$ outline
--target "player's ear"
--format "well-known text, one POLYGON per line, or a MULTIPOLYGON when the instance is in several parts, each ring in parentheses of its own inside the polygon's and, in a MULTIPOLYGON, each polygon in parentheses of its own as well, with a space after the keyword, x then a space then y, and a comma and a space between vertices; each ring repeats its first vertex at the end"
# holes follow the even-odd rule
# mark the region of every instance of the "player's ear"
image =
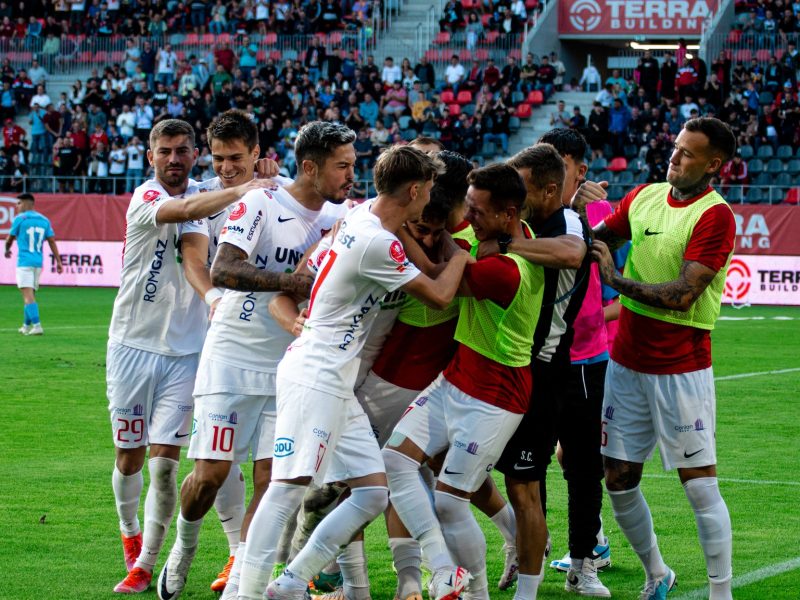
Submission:
POLYGON ((146 152, 147 159, 150 166, 154 166, 153 163, 153 154, 152 149, 148 148, 146 152))

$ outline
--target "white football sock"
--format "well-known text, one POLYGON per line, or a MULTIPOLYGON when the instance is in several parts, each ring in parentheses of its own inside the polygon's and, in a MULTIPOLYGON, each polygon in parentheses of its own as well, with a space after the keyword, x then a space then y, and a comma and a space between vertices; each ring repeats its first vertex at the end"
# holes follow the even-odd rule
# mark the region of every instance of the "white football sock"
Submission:
POLYGON ((412 538, 389 538, 389 545, 393 558, 393 562, 397 575, 397 584, 396 597, 404 598, 413 593, 420 593, 422 589, 421 580, 421 549, 419 543, 412 538))
POLYGON ((179 513, 176 523, 176 535, 175 546, 184 549, 191 549, 197 546, 203 521, 202 518, 195 521, 188 521, 183 518, 182 514, 179 513))
POLYGON ((142 550, 135 566, 152 572, 163 544, 174 514, 178 497, 177 479, 178 461, 163 457, 155 457, 148 460, 150 480, 144 508, 144 529, 142 550))
POLYGON ((238 588, 240 581, 241 567, 246 551, 246 541, 241 541, 236 551, 235 555, 234 563, 231 569, 225 589, 220 599, 221 600, 235 600, 238 595, 238 588))
POLYGON ((503 508, 498 511, 495 515, 490 518, 500 532, 504 539, 506 545, 511 546, 516 546, 516 523, 513 509, 509 503, 506 503, 503 508))
MULTIPOLYGON (((287 568, 295 577, 302 581, 309 581, 332 559, 338 554, 340 548, 350 542, 354 535, 384 511, 388 504, 388 489, 381 486, 370 486, 351 489, 351 495, 332 512, 317 526, 305 546, 287 568)), ((344 566, 340 561, 343 571, 344 576, 344 566)))
POLYGON ((116 506, 119 519, 121 533, 128 537, 134 536, 140 533, 140 523, 137 515, 140 498, 143 487, 143 474, 141 470, 134 474, 126 476, 119 471, 115 465, 112 476, 112 488, 114 493, 116 506))
POLYGON ((473 577, 469 585, 469 599, 489 599, 486 571, 486 543, 484 535, 471 511, 469 499, 460 497, 438 490, 434 492, 437 513, 445 539, 458 565, 467 569, 473 577))
POLYGON ((543 573, 536 575, 529 575, 518 573, 517 588, 514 596, 512 600, 536 600, 539 586, 543 578, 543 573))
POLYGON ((364 542, 361 540, 350 542, 338 557, 337 562, 341 568, 343 580, 343 590, 345 597, 349 600, 370 600, 370 595, 369 580, 368 576, 366 559, 364 551, 364 542))
POLYGON ((273 481, 262 498, 259 504, 249 528, 245 554, 241 563, 239 590, 239 598, 250 600, 262 600, 274 563, 275 551, 281 534, 289 519, 302 501, 306 486, 273 481))
POLYGON ((302 511, 302 506, 298 506, 294 513, 290 517, 285 528, 282 532, 276 551, 275 562, 278 563, 287 564, 293 556, 292 549, 293 538, 296 533, 298 520, 302 511))
POLYGON ((699 540, 705 556, 710 585, 710 600, 728 600, 732 599, 731 588, 732 569, 731 565, 732 545, 731 523, 727 507, 719 491, 718 482, 716 477, 690 479, 682 485, 694 512, 698 530, 699 540))
POLYGON ((597 534, 597 545, 602 546, 606 544, 606 537, 604 533, 604 529, 603 525, 602 516, 600 516, 600 528, 597 534))
POLYGON ((242 524, 245 513, 245 482, 239 464, 233 464, 227 477, 218 491, 214 505, 218 515, 221 525, 229 544, 229 556, 234 556, 240 540, 242 524))
POLYGON ((608 491, 611 504, 615 518, 621 530, 642 562, 648 582, 666 575, 668 569, 659 551, 649 508, 638 485, 633 489, 622 491, 608 491))
POLYGON ((455 566, 447 546, 438 519, 419 473, 420 464, 409 457, 395 450, 384 448, 382 454, 386 468, 393 506, 404 524, 413 537, 419 541, 423 555, 433 571, 455 566))

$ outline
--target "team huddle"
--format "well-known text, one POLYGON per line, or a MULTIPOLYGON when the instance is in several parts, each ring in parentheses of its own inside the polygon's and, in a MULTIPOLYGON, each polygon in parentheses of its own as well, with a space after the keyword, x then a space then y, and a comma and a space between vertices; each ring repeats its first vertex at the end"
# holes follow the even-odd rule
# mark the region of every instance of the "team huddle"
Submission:
POLYGON ((214 505, 230 546, 229 561, 211 587, 226 599, 304 599, 312 586, 327 599, 368 600, 370 596, 363 528, 384 514, 397 581, 396 600, 430 600, 489 599, 491 587, 516 588, 514 600, 536 599, 549 549, 545 476, 556 447, 568 488, 569 554, 549 565, 565 573, 565 590, 582 596, 611 597, 597 572, 610 564, 610 547, 600 517, 604 479, 615 518, 646 570, 642 600, 663 599, 677 580, 660 555, 648 505, 638 487, 643 465, 658 442, 664 468, 677 469, 695 516, 707 565, 711 600, 731 599, 731 527, 715 476, 715 406, 710 339, 733 246, 734 215, 708 183, 735 151, 731 130, 714 118, 688 121, 676 142, 666 183, 636 187, 613 212, 602 185, 584 181, 586 141, 571 129, 556 129, 506 162, 479 168, 427 137, 385 149, 374 167, 375 198, 349 206, 356 162, 355 132, 338 123, 312 122, 300 129, 295 145, 298 172, 294 181, 277 176, 272 162, 259 159, 258 132, 247 114, 233 109, 216 117, 207 130, 216 178, 198 183, 188 177, 197 154, 192 126, 178 120, 161 121, 151 131, 148 155, 156 176, 135 190, 128 211, 121 286, 113 308, 107 356, 107 393, 117 458, 112 478, 127 574, 114 591, 138 594, 154 584, 161 600, 177 599, 185 586, 206 514, 214 505), (499 583, 486 580, 486 541, 469 504, 486 514, 503 537, 504 569, 499 583), (159 573, 154 571, 177 505, 176 539, 159 573), (178 488, 180 448, 186 446, 195 467, 178 488), (240 463, 253 461, 253 493, 248 503, 240 463), (150 476, 142 524, 138 517, 146 457, 150 476), (503 474, 508 501, 492 479, 493 469, 503 474), (618 317, 618 330, 609 350, 609 323, 618 317), (620 247, 628 250, 622 274, 617 267, 620 247))

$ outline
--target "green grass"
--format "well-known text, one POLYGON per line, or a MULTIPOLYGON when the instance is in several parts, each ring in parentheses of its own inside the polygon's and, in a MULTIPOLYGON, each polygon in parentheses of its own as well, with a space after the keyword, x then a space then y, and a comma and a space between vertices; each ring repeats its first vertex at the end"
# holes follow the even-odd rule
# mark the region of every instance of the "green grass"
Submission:
MULTIPOLYGON (((107 330, 115 289, 42 288, 39 296, 45 336, 24 338, 16 332, 22 318, 20 295, 13 287, 0 287, 0 380, 3 384, 0 438, 0 573, 4 574, 0 597, 9 599, 112 598, 111 589, 124 575, 114 503, 110 483, 113 451, 105 399, 104 368, 107 330)), ((734 569, 737 576, 800 556, 800 512, 797 508, 800 437, 800 372, 718 381, 718 453, 722 492, 732 515, 734 535, 734 569), (725 479, 788 483, 734 483, 725 479)), ((723 315, 740 317, 765 316, 764 320, 720 321, 713 335, 716 376, 800 367, 800 309, 755 307, 737 311, 725 309, 723 315), (777 315, 792 316, 792 322, 769 319, 777 315)), ((705 572, 692 515, 675 474, 663 474, 658 463, 648 464, 642 488, 651 506, 664 557, 679 575, 677 598, 705 586, 705 572)), ((207 586, 225 562, 228 547, 213 513, 206 521, 198 553, 183 598, 214 598, 207 586)), ((617 528, 605 503, 604 523, 612 544, 613 567, 601 576, 616 598, 636 598, 643 576, 638 562, 617 528)), ((367 539, 373 599, 392 599, 394 580, 382 522, 368 528, 367 539)), ((549 479, 549 523, 557 557, 566 551, 566 513, 565 484, 554 468, 549 479)), ((798 599, 796 574, 789 572, 736 589, 736 599, 798 599)), ((502 567, 499 535, 481 515, 489 546, 489 576, 496 583, 502 567)), ((539 598, 565 598, 563 576, 548 570, 539 598)), ((511 600, 514 591, 494 592, 492 598, 511 600)), ((182 462, 181 479, 190 468, 189 461, 182 462)), ((144 597, 156 597, 151 589, 144 597)))

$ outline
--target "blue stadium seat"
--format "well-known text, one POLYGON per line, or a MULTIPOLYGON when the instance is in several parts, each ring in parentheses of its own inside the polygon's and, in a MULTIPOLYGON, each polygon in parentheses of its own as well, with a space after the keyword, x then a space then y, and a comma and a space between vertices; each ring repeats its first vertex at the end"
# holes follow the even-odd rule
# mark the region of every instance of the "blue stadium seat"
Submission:
POLYGON ((739 148, 739 152, 743 160, 747 161, 755 155, 754 150, 752 146, 748 145, 744 145, 739 148))
POLYGON ((398 118, 398 123, 401 130, 404 130, 409 128, 410 127, 411 117, 407 115, 403 115, 398 118))
POLYGON ((521 122, 519 118, 514 116, 510 116, 508 125, 510 132, 514 133, 518 131, 521 127, 521 122))
POLYGON ((633 184, 634 180, 634 174, 630 171, 626 171, 618 172, 617 176, 616 183, 623 185, 627 185, 629 186, 633 184))
POLYGON ((787 188, 793 186, 793 178, 791 174, 787 172, 784 172, 779 174, 773 183, 775 185, 787 188))
POLYGON ((764 202, 764 196, 761 188, 756 186, 750 186, 747 192, 745 197, 744 202, 748 204, 758 204, 764 202))
POLYGON ((481 150, 481 155, 486 159, 493 159, 497 153, 497 151, 494 142, 488 141, 484 141, 481 150))
POLYGON ((597 172, 603 171, 607 168, 608 164, 606 158, 600 157, 593 160, 590 165, 589 169, 592 171, 597 172))
POLYGON ((791 160, 793 158, 794 154, 792 147, 788 145, 782 145, 778 147, 776 156, 781 159, 785 161, 791 160))
POLYGON ((646 164, 644 160, 640 158, 634 158, 631 160, 629 160, 627 169, 632 172, 637 173, 641 172, 644 168, 645 164, 646 164))
POLYGON ((756 176, 764 171, 764 164, 762 160, 758 159, 753 159, 748 162, 748 170, 751 176, 756 176))
POLYGON ((766 166, 766 172, 774 176, 779 174, 783 172, 783 163, 780 159, 776 158, 771 158, 768 162, 766 166))
POLYGON ((772 146, 766 145, 761 145, 758 150, 756 156, 761 159, 768 159, 774 157, 774 151, 772 146))
POLYGON ((789 161, 787 165, 787 172, 794 176, 800 175, 800 159, 794 158, 789 161))
POLYGON ((764 186, 768 186, 772 183, 773 179, 771 175, 766 172, 758 173, 758 176, 753 179, 752 182, 753 185, 764 186))
POLYGON ((742 186, 731 186, 731 187, 724 195, 724 196, 728 203, 733 203, 738 204, 743 201, 743 191, 742 186))

